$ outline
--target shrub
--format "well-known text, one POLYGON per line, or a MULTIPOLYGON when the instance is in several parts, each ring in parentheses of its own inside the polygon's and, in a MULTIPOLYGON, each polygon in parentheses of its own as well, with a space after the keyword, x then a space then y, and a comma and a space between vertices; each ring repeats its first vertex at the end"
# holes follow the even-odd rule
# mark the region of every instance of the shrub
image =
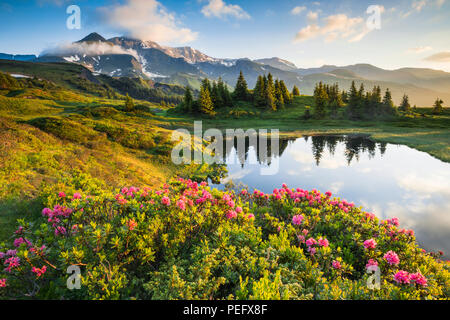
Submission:
POLYGON ((27 297, 67 299, 355 299, 448 299, 449 273, 447 265, 441 262, 438 255, 426 252, 418 247, 412 231, 400 229, 396 218, 383 221, 348 202, 331 197, 331 192, 323 194, 315 190, 289 189, 286 185, 268 195, 257 190, 250 193, 246 189, 240 192, 212 190, 205 182, 199 183, 189 180, 179 179, 157 190, 125 188, 114 194, 97 191, 90 194, 59 192, 57 196, 48 194, 42 220, 28 223, 22 220, 9 245, 1 247, 0 259, 5 268, 0 274, 0 296, 7 298, 22 298, 27 297), (72 265, 81 267, 81 289, 69 291, 66 287, 66 269, 72 265), (370 290, 367 285, 369 266, 378 266, 381 270, 381 290, 370 290))

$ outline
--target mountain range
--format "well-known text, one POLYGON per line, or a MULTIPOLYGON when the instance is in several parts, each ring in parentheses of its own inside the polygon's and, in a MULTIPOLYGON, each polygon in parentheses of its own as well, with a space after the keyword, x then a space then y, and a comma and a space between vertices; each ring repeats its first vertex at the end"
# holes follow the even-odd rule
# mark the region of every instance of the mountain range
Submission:
POLYGON ((387 87, 391 90, 395 102, 399 103, 401 98, 405 93, 409 95, 411 103, 422 107, 432 106, 434 100, 438 97, 446 101, 450 101, 450 73, 437 70, 421 68, 404 68, 393 70, 382 69, 369 64, 357 64, 345 66, 325 65, 319 68, 299 68, 293 63, 276 57, 264 59, 252 60, 246 58, 238 59, 224 59, 211 57, 191 47, 172 47, 162 46, 152 41, 145 41, 124 37, 117 37, 106 39, 97 33, 93 33, 67 47, 44 51, 39 57, 29 56, 16 56, 4 54, 0 54, 0 59, 18 60, 23 59, 36 62, 67 62, 80 64, 86 67, 95 74, 106 74, 113 77, 139 77, 145 79, 151 79, 159 83, 176 84, 198 88, 203 78, 217 79, 220 77, 233 88, 240 71, 242 71, 248 83, 249 88, 253 88, 259 75, 271 73, 276 78, 283 79, 288 87, 298 86, 302 94, 312 94, 316 83, 320 81, 329 84, 338 83, 341 89, 348 89, 353 81, 359 86, 362 82, 367 89, 371 89, 375 85, 379 85, 384 91, 387 87))

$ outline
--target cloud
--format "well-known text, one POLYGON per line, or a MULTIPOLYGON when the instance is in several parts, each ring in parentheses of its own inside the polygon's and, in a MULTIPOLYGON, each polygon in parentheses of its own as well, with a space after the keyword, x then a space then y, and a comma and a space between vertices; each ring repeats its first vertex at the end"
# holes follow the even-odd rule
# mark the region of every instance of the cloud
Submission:
POLYGON ((405 52, 408 53, 413 53, 417 54, 432 50, 432 47, 430 46, 421 46, 419 47, 410 48, 405 52))
POLYGON ((331 42, 339 38, 347 39, 351 42, 358 41, 360 40, 371 31, 365 26, 364 19, 360 17, 351 18, 344 14, 337 14, 323 18, 324 24, 323 26, 319 26, 317 22, 311 23, 296 34, 294 41, 299 42, 320 37, 324 37, 326 42, 331 42))
POLYGON ((306 7, 304 6, 297 6, 291 10, 291 14, 294 15, 298 15, 305 10, 306 10, 306 7))
POLYGON ((445 2, 445 0, 436 0, 436 4, 438 7, 439 9, 445 2))
POLYGON ((424 59, 425 61, 438 62, 450 62, 450 51, 445 51, 443 52, 436 53, 434 54, 429 56, 424 59))
POLYGON ((318 12, 314 12, 310 11, 307 15, 308 22, 311 23, 315 23, 318 19, 318 12))
POLYGON ((230 16, 234 17, 238 19, 250 19, 250 15, 239 6, 237 5, 227 4, 222 0, 207 0, 210 2, 203 7, 201 11, 206 17, 211 18, 209 17, 225 18, 226 16, 230 16))
MULTIPOLYGON (((407 17, 413 13, 418 13, 420 12, 428 5, 429 1, 430 0, 417 0, 412 2, 411 7, 408 11, 404 12, 403 12, 399 15, 403 18, 405 18, 407 17)), ((442 2, 441 6, 445 0, 444 1, 440 0, 437 0, 435 4, 439 5, 438 3, 442 2)))
POLYGON ((162 4, 155 0, 127 0, 125 4, 117 4, 99 9, 108 24, 114 27, 122 30, 132 37, 144 40, 150 40, 163 43, 185 43, 197 39, 198 33, 187 28, 179 27, 180 23, 174 14, 169 12, 162 4))
POLYGON ((84 42, 80 43, 72 43, 62 44, 55 47, 49 48, 43 51, 39 56, 44 56, 48 55, 53 56, 69 56, 78 55, 82 56, 85 54, 89 56, 103 55, 110 54, 127 54, 132 56, 139 60, 139 57, 136 51, 132 49, 125 49, 120 46, 114 45, 109 43, 101 42, 84 42))

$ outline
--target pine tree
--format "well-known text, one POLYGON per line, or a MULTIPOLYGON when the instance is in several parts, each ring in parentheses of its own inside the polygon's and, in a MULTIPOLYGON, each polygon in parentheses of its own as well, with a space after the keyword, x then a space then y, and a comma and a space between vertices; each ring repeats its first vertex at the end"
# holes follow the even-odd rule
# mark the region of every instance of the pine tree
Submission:
POLYGON ((300 92, 297 86, 294 85, 292 92, 292 96, 300 96, 300 92))
POLYGON ((234 98, 239 101, 247 101, 248 99, 248 88, 247 83, 243 75, 242 71, 240 71, 240 74, 237 81, 234 92, 234 98))
POLYGON ((264 93, 265 88, 264 85, 264 80, 262 76, 258 76, 256 84, 254 89, 253 94, 254 99, 253 99, 255 106, 260 108, 264 108, 265 104, 264 93))
POLYGON ((183 103, 183 107, 186 112, 191 113, 193 110, 193 98, 191 90, 189 86, 187 86, 185 90, 184 100, 183 103))
POLYGON ((325 117, 325 111, 328 99, 328 94, 327 96, 326 88, 321 81, 315 88, 314 93, 315 106, 315 110, 314 114, 316 118, 321 119, 325 117))
POLYGON ((215 114, 213 105, 209 92, 206 87, 201 87, 198 103, 199 104, 200 112, 205 113, 203 114, 213 115, 215 114))
POLYGON ((402 101, 399 107, 399 110, 404 112, 409 113, 411 109, 411 107, 409 101, 409 97, 405 94, 403 95, 402 101))
POLYGON ((280 89, 283 97, 284 103, 288 104, 292 101, 292 97, 283 80, 280 80, 279 85, 280 85, 280 89))
POLYGON ((263 78, 265 83, 264 94, 265 103, 266 107, 267 107, 275 111, 276 107, 274 95, 274 89, 273 78, 271 74, 269 73, 267 77, 268 78, 263 78))
POLYGON ((217 85, 222 101, 223 107, 231 107, 233 106, 232 99, 231 95, 226 84, 223 82, 222 78, 219 77, 217 85))
POLYGON ((202 81, 201 86, 203 89, 207 90, 210 96, 211 96, 212 92, 212 87, 210 82, 208 78, 204 78, 202 81))
POLYGON ((284 107, 284 100, 282 91, 280 83, 279 79, 275 80, 274 88, 275 96, 274 94, 276 107, 278 109, 283 109, 284 107))
POLYGON ((359 109, 361 101, 361 98, 356 88, 355 83, 353 80, 352 82, 348 96, 348 110, 350 114, 351 117, 358 117, 360 116, 359 109))
POLYGON ((443 111, 443 106, 442 106, 444 102, 441 99, 437 98, 433 106, 433 108, 432 113, 436 115, 441 114, 443 111))
POLYGON ((125 105, 125 110, 126 112, 130 112, 134 110, 135 108, 133 100, 128 94, 127 92, 126 96, 125 105))
POLYGON ((213 103, 215 109, 223 107, 223 100, 217 84, 214 80, 213 83, 211 93, 211 99, 213 103))
POLYGON ((389 114, 393 114, 395 111, 394 104, 393 102, 391 93, 389 89, 387 87, 385 94, 383 98, 382 104, 384 112, 384 113, 389 114))

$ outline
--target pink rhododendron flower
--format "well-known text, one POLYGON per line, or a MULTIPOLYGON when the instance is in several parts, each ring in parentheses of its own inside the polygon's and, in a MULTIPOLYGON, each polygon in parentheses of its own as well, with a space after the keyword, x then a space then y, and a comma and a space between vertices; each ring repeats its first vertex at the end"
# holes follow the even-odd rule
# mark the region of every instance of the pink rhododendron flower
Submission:
POLYGON ((397 254, 393 251, 389 251, 384 255, 384 259, 389 263, 387 264, 394 265, 398 265, 400 261, 397 254))
POLYGON ((166 196, 164 196, 161 200, 161 202, 163 205, 170 206, 170 198, 166 196))
POLYGON ((426 287, 427 285, 427 280, 425 276, 424 276, 419 272, 417 272, 409 275, 409 279, 413 282, 414 282, 419 285, 423 287, 426 287))
POLYGON ((14 269, 20 265, 20 258, 16 257, 11 257, 7 259, 6 259, 4 263, 5 266, 7 266, 4 271, 11 272, 13 267, 14 269))
POLYGON ((394 279, 397 283, 402 284, 409 284, 410 282, 410 278, 408 272, 401 270, 394 275, 394 279))
POLYGON ((371 239, 365 240, 363 244, 366 249, 375 249, 375 248, 377 244, 377 243, 373 238, 371 239))
POLYGON ((236 207, 235 210, 237 213, 242 213, 243 211, 242 207, 236 207))
POLYGON ((247 217, 249 219, 254 219, 255 218, 254 214, 250 213, 247 217))
POLYGON ((324 247, 328 247, 329 245, 329 243, 327 239, 323 238, 319 238, 318 243, 320 246, 324 247))
POLYGON ((44 274, 45 274, 47 267, 45 266, 41 267, 43 268, 38 268, 34 267, 32 268, 32 272, 35 273, 38 278, 42 276, 44 274))
POLYGON ((300 225, 302 222, 304 218, 302 215, 295 215, 294 217, 293 215, 292 222, 295 225, 300 225))
POLYGON ((377 261, 373 259, 369 259, 369 260, 366 265, 366 268, 369 269, 369 268, 374 266, 378 266, 378 262, 377 261))
POLYGON ((66 196, 67 195, 63 192, 59 192, 58 195, 60 198, 65 198, 66 196))
POLYGON ((314 247, 308 247, 307 251, 312 255, 314 255, 316 252, 316 248, 314 247))
POLYGON ((306 240, 306 245, 308 246, 312 246, 318 243, 317 242, 314 238, 308 238, 310 239, 306 240))
POLYGON ((230 219, 236 218, 237 216, 237 215, 236 211, 232 210, 229 210, 227 214, 227 218, 230 219))
POLYGON ((6 287, 6 279, 0 279, 0 288, 6 287))
POLYGON ((340 270, 342 267, 340 262, 336 260, 335 259, 332 263, 332 267, 337 270, 340 270))
POLYGON ((128 228, 130 231, 134 230, 137 225, 137 222, 133 219, 129 219, 131 220, 128 220, 127 224, 128 228))
POLYGON ((185 210, 186 206, 184 201, 180 199, 180 200, 177 201, 177 207, 182 210, 185 210))
POLYGON ((82 197, 80 193, 74 193, 73 198, 74 199, 81 199, 82 197))

